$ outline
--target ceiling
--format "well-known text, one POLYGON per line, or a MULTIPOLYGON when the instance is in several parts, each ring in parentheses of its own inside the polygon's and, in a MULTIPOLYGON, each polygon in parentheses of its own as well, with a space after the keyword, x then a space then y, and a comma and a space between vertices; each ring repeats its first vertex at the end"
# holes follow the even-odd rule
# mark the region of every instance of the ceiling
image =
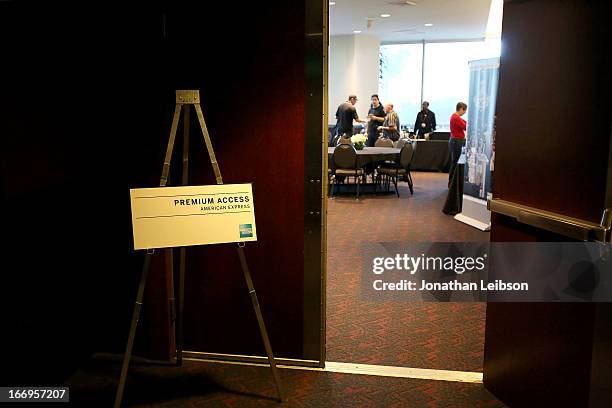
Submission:
POLYGON ((334 0, 336 5, 329 5, 330 25, 330 35, 353 35, 355 30, 361 30, 360 35, 370 35, 378 37, 383 43, 403 42, 475 39, 484 39, 491 0, 411 0, 417 6, 405 5, 397 5, 404 0, 334 0), (383 18, 379 16, 386 13, 392 15, 387 18, 383 18), (372 19, 370 28, 368 28, 368 18, 372 19), (432 23, 431 28, 423 25, 427 23, 432 23))

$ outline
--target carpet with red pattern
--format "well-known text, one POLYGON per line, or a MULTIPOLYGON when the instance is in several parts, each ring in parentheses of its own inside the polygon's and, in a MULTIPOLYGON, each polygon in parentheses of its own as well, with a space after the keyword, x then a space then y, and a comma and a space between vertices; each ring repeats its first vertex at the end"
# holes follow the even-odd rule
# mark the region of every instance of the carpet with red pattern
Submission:
POLYGON ((328 199, 327 292, 327 361, 332 361, 465 371, 482 371, 486 303, 416 303, 397 301, 372 301, 360 295, 360 281, 364 264, 361 256, 368 248, 383 242, 419 243, 440 242, 481 242, 489 240, 489 234, 455 220, 441 212, 447 193, 447 173, 413 172, 414 195, 410 195, 406 182, 399 184, 400 198, 394 194, 382 195, 362 195, 358 201, 352 194, 342 194, 328 199))

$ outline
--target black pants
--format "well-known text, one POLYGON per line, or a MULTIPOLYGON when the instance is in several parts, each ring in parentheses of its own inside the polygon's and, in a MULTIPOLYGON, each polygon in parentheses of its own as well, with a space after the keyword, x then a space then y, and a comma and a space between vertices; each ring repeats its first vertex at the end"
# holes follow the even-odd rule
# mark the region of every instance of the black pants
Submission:
POLYGON ((453 174, 455 170, 457 162, 459 159, 462 152, 462 147, 465 146, 465 139, 454 138, 452 136, 449 140, 450 167, 449 170, 449 184, 452 179, 453 174))
POLYGON ((379 136, 377 131, 375 130, 369 129, 368 132, 368 138, 366 144, 366 146, 370 147, 374 147, 375 145, 375 143, 379 136))

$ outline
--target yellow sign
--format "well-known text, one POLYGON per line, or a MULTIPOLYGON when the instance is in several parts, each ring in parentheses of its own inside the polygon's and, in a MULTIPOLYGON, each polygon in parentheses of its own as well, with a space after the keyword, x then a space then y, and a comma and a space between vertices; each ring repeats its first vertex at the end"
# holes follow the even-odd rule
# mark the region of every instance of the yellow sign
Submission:
POLYGON ((256 241, 255 215, 251 184, 227 184, 219 185, 147 188, 130 189, 134 243, 134 249, 149 249, 247 241, 256 241))

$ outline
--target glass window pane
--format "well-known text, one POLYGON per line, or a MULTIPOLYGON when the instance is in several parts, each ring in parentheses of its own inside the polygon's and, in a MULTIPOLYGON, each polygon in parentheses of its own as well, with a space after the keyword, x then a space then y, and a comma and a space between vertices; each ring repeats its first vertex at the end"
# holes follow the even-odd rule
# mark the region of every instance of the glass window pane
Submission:
POLYGON ((415 116, 419 109, 421 94, 422 56, 422 44, 398 44, 396 45, 382 45, 380 49, 381 57, 381 77, 379 83, 379 93, 380 99, 383 104, 390 103, 394 103, 394 109, 398 114, 402 126, 410 126, 414 121, 415 116))
POLYGON ((430 102, 430 109, 436 114, 437 130, 448 130, 450 117, 455 111, 456 103, 460 101, 467 102, 469 95, 469 71, 468 62, 472 60, 499 57, 501 43, 498 41, 477 42, 429 43, 425 45, 425 71, 423 89, 423 99, 430 102))

